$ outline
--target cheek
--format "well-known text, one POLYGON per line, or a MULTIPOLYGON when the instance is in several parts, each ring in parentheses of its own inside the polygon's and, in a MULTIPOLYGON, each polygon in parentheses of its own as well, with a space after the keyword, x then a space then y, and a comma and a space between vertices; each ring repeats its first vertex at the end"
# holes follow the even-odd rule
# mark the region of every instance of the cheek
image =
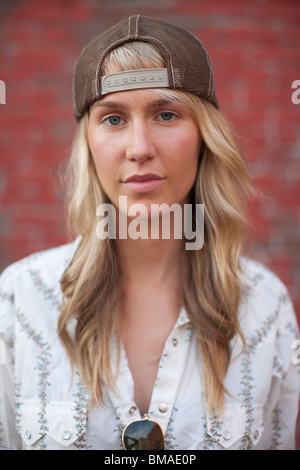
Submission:
POLYGON ((109 143, 103 141, 99 136, 95 135, 88 134, 89 145, 99 180, 103 188, 108 185, 113 174, 115 174, 116 163, 110 150, 111 146, 109 143))
POLYGON ((200 151, 201 143, 201 139, 197 131, 191 132, 186 131, 177 136, 176 143, 174 142, 170 150, 171 164, 173 168, 176 173, 182 180, 186 182, 187 186, 193 184, 197 172, 198 162, 200 151))

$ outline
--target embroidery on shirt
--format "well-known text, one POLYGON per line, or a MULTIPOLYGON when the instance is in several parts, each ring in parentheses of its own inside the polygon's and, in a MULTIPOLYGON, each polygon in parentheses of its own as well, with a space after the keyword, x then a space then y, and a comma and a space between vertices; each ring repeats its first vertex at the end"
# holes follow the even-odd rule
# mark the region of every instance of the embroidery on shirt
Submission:
POLYGON ((216 411, 212 411, 212 412, 207 415, 207 416, 203 418, 204 426, 205 438, 204 436, 203 450, 214 450, 215 448, 215 444, 219 442, 221 435, 220 430, 221 432, 221 423, 218 418, 218 415, 216 411), (208 429, 209 426, 209 431, 208 429))
MULTIPOLYGON (((265 275, 265 273, 260 272, 255 272, 257 273, 253 274, 247 270, 246 262, 244 266, 242 264, 241 268, 243 275, 245 282, 246 280, 246 285, 243 286, 246 292, 250 288, 251 290, 257 286, 259 282, 260 282, 264 279, 265 275), (248 285, 251 284, 251 287, 248 285)), ((262 271, 261 270, 262 267, 260 263, 254 260, 250 261, 254 267, 258 268, 258 271, 262 271)), ((264 266, 264 270, 266 271, 266 269, 264 266)))
POLYGON ((117 433, 119 446, 120 449, 118 450, 124 450, 123 444, 122 441, 122 435, 124 427, 125 427, 120 418, 119 415, 116 415, 115 417, 116 425, 113 431, 113 433, 117 433))
POLYGON ((15 421, 16 425, 16 429, 20 434, 21 430, 21 405, 22 405, 20 389, 21 391, 21 385, 20 383, 16 383, 15 386, 15 417, 16 415, 15 421))
POLYGON ((41 438, 38 443, 40 449, 44 449, 48 446, 45 441, 46 437, 46 432, 48 432, 46 413, 47 403, 48 405, 47 396, 47 390, 50 385, 48 381, 50 360, 51 356, 50 347, 47 342, 43 341, 42 333, 38 334, 29 324, 26 319, 24 314, 17 310, 17 320, 19 323, 22 330, 26 332, 29 338, 33 340, 40 350, 40 353, 37 358, 37 363, 35 368, 38 372, 39 379, 38 384, 38 394, 40 402, 40 409, 38 415, 39 417, 38 422, 40 426, 40 430, 41 438))
POLYGON ((76 432, 77 440, 73 445, 79 450, 88 450, 89 446, 88 447, 86 439, 87 417, 87 411, 88 395, 82 384, 78 371, 76 371, 78 393, 74 394, 75 400, 75 407, 73 411, 75 412, 74 416, 73 416, 76 423, 76 432))
POLYGON ((52 306, 55 308, 59 308, 61 304, 61 292, 55 292, 55 289, 48 287, 43 281, 38 271, 30 269, 29 272, 31 276, 33 282, 39 292, 41 292, 44 297, 45 300, 49 302, 50 301, 52 306))
POLYGON ((272 416, 272 430, 271 445, 269 450, 276 450, 283 444, 280 440, 281 436, 280 417, 280 416, 282 412, 280 408, 276 407, 273 411, 272 416))
POLYGON ((277 377, 278 376, 281 381, 286 374, 282 364, 281 364, 276 356, 274 358, 273 365, 273 369, 276 373, 277 377))
MULTIPOLYGON (((2 304, 2 307, 4 302, 8 302, 13 305, 14 299, 14 295, 10 294, 3 290, 3 288, 0 288, 0 294, 1 306, 2 304)), ((5 431, 3 423, 0 420, 0 447, 4 446, 3 445, 4 440, 2 436, 4 435, 4 431, 5 431)), ((13 335, 9 338, 10 339, 5 341, 7 346, 10 350, 14 350, 14 342, 13 335)), ((1 403, 1 396, 0 398, 0 405, 1 403)))
POLYGON ((284 293, 279 296, 277 307, 274 314, 269 315, 263 323, 260 329, 256 330, 256 331, 247 342, 246 349, 242 355, 241 368, 241 373, 242 379, 240 383, 241 385, 241 391, 239 394, 243 400, 242 406, 246 409, 246 431, 242 439, 240 448, 246 450, 250 450, 252 446, 251 433, 254 421, 253 414, 253 390, 255 387, 255 380, 253 374, 252 360, 258 346, 268 335, 272 327, 277 320, 281 304, 286 302, 287 295, 284 293))
POLYGON ((9 294, 1 289, 0 292, 0 297, 1 301, 7 301, 12 304, 14 301, 14 296, 13 294, 9 294))
POLYGON ((176 442, 176 437, 174 434, 174 424, 173 426, 174 420, 174 414, 179 410, 176 408, 174 406, 172 412, 169 422, 165 435, 165 441, 166 449, 169 450, 175 450, 177 447, 178 449, 178 444, 176 442))

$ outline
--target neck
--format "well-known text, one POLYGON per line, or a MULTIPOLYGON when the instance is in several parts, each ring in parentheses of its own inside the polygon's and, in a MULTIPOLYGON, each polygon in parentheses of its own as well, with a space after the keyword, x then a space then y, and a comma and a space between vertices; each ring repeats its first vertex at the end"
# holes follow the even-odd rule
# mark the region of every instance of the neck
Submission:
MULTIPOLYGON (((142 219, 140 224, 141 232, 141 238, 127 236, 126 238, 119 237, 120 229, 119 218, 120 214, 117 209, 116 230, 117 235, 114 241, 121 273, 121 277, 128 284, 143 286, 164 286, 182 277, 182 270, 185 263, 185 251, 183 238, 178 238, 175 234, 179 226, 183 225, 183 214, 178 219, 174 218, 174 214, 170 214, 170 220, 164 216, 165 220, 169 221, 170 230, 167 235, 162 231, 162 217, 154 217, 151 221, 146 218, 142 219), (156 235, 153 237, 151 230, 156 227, 156 235)), ((132 220, 127 218, 127 233, 132 220)))
POLYGON ((127 239, 123 240, 117 239, 114 241, 121 270, 121 278, 126 285, 131 284, 131 285, 142 286, 149 288, 166 286, 169 282, 173 282, 181 277, 184 264, 184 249, 183 240, 171 239, 160 239, 156 240, 148 239, 136 239, 138 240, 127 239))

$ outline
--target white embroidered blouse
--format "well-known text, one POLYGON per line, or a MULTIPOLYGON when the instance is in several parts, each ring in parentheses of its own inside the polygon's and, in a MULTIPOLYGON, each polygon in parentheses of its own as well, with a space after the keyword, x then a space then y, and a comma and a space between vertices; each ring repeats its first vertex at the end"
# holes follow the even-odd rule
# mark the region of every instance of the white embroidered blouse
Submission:
MULTIPOLYGON (((299 396, 299 366, 292 362, 293 343, 298 336, 298 329, 294 312, 286 289, 276 276, 256 262, 242 258, 243 271, 249 287, 240 304, 240 322, 247 341, 246 349, 241 352, 241 342, 237 337, 232 343, 232 358, 225 383, 232 396, 226 396, 225 414, 222 418, 206 413, 202 395, 202 363, 196 337, 186 312, 183 307, 174 328, 166 342, 160 363, 149 410, 149 417, 160 423, 165 435, 167 449, 184 450, 207 449, 293 449, 295 425, 299 396)), ((121 355, 120 371, 114 392, 104 390, 107 407, 89 409, 89 396, 76 372, 72 383, 69 361, 57 334, 57 323, 62 296, 59 280, 75 252, 78 241, 33 255, 6 268, 0 279, 0 449, 89 449, 122 450, 121 433, 124 426, 140 416, 134 400, 133 381, 123 348, 121 355)), ((112 346, 112 364, 117 359, 112 346)))

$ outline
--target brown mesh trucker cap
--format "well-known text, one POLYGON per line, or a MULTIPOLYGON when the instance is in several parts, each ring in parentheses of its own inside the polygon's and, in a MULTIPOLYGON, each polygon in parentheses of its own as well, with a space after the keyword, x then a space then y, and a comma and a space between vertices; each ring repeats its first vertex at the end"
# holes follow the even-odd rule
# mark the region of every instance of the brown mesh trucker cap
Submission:
POLYGON ((210 102, 218 109, 218 105, 215 94, 213 73, 209 57, 201 42, 191 33, 173 24, 159 19, 136 15, 124 20, 111 28, 93 40, 84 48, 75 64, 73 82, 74 112, 78 122, 93 103, 107 93, 142 88, 154 88, 163 87, 190 92, 210 102), (161 52, 166 64, 166 69, 145 69, 122 72, 101 77, 101 69, 104 58, 112 50, 130 41, 141 41, 151 43, 157 46, 161 52))

